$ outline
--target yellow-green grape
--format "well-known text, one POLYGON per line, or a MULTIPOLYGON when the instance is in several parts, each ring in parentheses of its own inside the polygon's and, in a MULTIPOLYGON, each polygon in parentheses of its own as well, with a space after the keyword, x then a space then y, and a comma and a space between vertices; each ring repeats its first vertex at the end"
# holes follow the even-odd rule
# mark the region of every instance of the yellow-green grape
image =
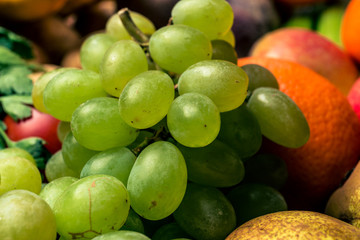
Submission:
POLYGON ((130 204, 129 195, 124 185, 115 177, 107 175, 93 175, 81 179, 72 184, 59 196, 54 205, 54 211, 56 219, 57 230, 60 235, 68 239, 78 239, 80 240, 91 239, 99 235, 119 229, 124 223, 128 215, 130 204))
POLYGON ((139 131, 125 123, 121 118, 118 106, 118 100, 110 97, 102 97, 100 98, 94 98, 87 101, 76 109, 73 114, 71 122, 71 126, 72 132, 75 138, 80 144, 89 149, 97 151, 101 151, 116 147, 126 146, 132 143, 137 138, 139 131))
POLYGON ((188 147, 204 147, 214 141, 218 134, 220 129, 220 113, 214 102, 206 96, 198 93, 186 93, 181 95, 174 100, 169 110, 167 117, 167 126, 173 138, 181 144, 188 147))
POLYGON ((219 37, 218 39, 223 40, 224 40, 229 43, 232 47, 235 47, 236 43, 234 33, 232 30, 229 30, 226 34, 219 37))
POLYGON ((124 224, 120 229, 121 230, 128 230, 137 232, 145 234, 145 230, 143 222, 140 216, 131 208, 130 208, 128 216, 125 223, 124 224))
POLYGON ((117 231, 104 234, 93 238, 93 240, 151 240, 150 238, 143 234, 138 232, 126 230, 119 230, 121 231, 117 231))
POLYGON ((19 157, 23 157, 23 158, 27 159, 36 166, 36 162, 33 156, 27 151, 21 148, 15 147, 9 147, 0 150, 0 159, 5 158, 9 158, 18 156, 19 157))
POLYGON ((61 122, 58 125, 57 129, 57 133, 58 139, 61 141, 59 142, 63 142, 63 141, 67 134, 71 131, 70 126, 70 122, 59 121, 61 122))
POLYGON ((139 44, 131 40, 120 40, 113 44, 105 53, 100 65, 101 82, 104 90, 109 94, 116 97, 119 97, 123 89, 130 79, 131 79, 137 75, 148 70, 148 61, 146 56, 139 44))
POLYGON ((48 182, 51 182, 56 179, 67 176, 75 177, 79 178, 79 174, 74 170, 68 167, 65 162, 63 157, 62 150, 59 150, 50 157, 45 166, 45 176, 48 182))
POLYGON ((165 117, 175 96, 174 84, 170 76, 161 71, 153 70, 139 74, 128 82, 120 96, 119 103, 120 114, 123 120, 129 125, 138 129, 145 129, 153 126, 165 117))
POLYGON ((30 191, 17 189, 8 192, 0 196, 0 239, 5 240, 56 240, 56 226, 55 217, 49 205, 40 197, 36 194, 30 191))
POLYGON ((215 39, 217 40, 211 40, 213 52, 212 53, 212 59, 225 60, 235 64, 237 64, 238 56, 236 50, 231 46, 232 45, 224 40, 215 39))

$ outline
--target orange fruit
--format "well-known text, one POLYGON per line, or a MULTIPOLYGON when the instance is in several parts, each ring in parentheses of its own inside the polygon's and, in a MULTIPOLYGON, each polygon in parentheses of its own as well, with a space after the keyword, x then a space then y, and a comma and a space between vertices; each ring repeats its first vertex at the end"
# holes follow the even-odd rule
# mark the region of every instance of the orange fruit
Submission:
POLYGON ((301 147, 296 149, 285 148, 267 140, 264 141, 263 150, 276 154, 285 160, 288 168, 289 178, 282 192, 289 205, 289 209, 322 210, 331 193, 338 187, 348 172, 356 165, 360 152, 360 122, 345 96, 332 84, 325 78, 305 66, 286 60, 261 57, 248 57, 238 59, 238 66, 249 64, 258 64, 270 70, 278 80, 280 90, 292 98, 302 111, 308 122, 310 129, 310 137, 307 143, 301 147))
POLYGON ((345 49, 356 61, 360 63, 360 7, 360 0, 351 0, 347 6, 345 11, 343 17, 341 28, 341 38, 345 49))

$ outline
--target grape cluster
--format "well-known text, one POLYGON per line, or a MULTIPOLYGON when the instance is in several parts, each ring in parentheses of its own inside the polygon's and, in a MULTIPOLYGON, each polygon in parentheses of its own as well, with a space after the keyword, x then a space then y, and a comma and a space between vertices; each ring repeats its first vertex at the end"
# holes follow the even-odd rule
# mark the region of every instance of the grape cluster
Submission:
POLYGON ((62 239, 150 239, 166 239, 184 238, 189 239, 223 239, 240 224, 258 215, 273 211, 287 210, 286 203, 279 191, 286 180, 286 165, 276 156, 259 153, 263 136, 285 147, 296 148, 305 144, 309 137, 309 127, 301 111, 291 99, 279 90, 276 78, 266 69, 257 65, 237 66, 232 32, 233 14, 231 7, 225 0, 181 0, 173 7, 171 20, 168 25, 158 29, 144 16, 124 9, 109 19, 104 33, 95 33, 85 40, 80 51, 82 69, 62 68, 45 74, 34 84, 33 95, 34 105, 39 110, 50 114, 70 127, 63 127, 68 133, 58 135, 64 136, 62 149, 49 160, 46 174, 53 180, 41 190, 41 196, 50 203, 56 218, 57 230, 62 239), (150 233, 149 225, 159 222, 158 231, 150 233), (53 172, 58 169, 66 170, 67 178, 53 172))

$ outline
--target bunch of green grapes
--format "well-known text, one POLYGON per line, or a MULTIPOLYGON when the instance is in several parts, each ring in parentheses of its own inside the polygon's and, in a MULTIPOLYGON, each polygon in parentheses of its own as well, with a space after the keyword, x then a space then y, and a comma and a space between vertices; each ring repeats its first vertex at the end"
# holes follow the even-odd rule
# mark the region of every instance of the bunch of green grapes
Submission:
MULTIPOLYGON (((296 148, 305 144, 309 137, 309 129, 306 119, 294 101, 279 90, 275 77, 266 69, 257 65, 238 66, 231 29, 234 17, 231 6, 224 0, 181 0, 173 7, 171 20, 167 26, 156 29, 150 20, 138 13, 123 9, 109 19, 104 32, 91 35, 83 43, 80 53, 82 69, 61 68, 44 75, 34 84, 33 97, 36 108, 52 115, 68 126, 66 133, 61 132, 63 147, 49 163, 47 174, 50 183, 39 193, 53 208, 60 239, 149 239, 223 239, 238 225, 254 217, 267 213, 287 209, 286 203, 280 192, 287 178, 286 167, 282 159, 272 155, 259 155, 263 137, 288 148, 296 148), (266 201, 266 196, 271 196, 271 201, 266 201)), ((0 157, 0 172, 4 163, 0 157)))

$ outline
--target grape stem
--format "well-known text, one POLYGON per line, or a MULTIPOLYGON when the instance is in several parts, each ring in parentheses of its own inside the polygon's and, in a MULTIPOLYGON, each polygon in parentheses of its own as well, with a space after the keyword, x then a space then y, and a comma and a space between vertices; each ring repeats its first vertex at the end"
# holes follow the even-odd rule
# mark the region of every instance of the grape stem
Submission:
POLYGON ((137 156, 145 147, 154 142, 162 140, 162 137, 160 136, 163 132, 165 128, 166 127, 162 126, 155 132, 154 136, 150 137, 145 137, 144 141, 139 144, 136 148, 132 149, 132 152, 137 156))
POLYGON ((148 45, 149 41, 149 37, 140 30, 133 21, 130 15, 130 10, 129 12, 128 8, 121 8, 123 9, 119 10, 117 14, 119 15, 120 19, 130 36, 132 36, 139 44, 144 45, 148 45))

